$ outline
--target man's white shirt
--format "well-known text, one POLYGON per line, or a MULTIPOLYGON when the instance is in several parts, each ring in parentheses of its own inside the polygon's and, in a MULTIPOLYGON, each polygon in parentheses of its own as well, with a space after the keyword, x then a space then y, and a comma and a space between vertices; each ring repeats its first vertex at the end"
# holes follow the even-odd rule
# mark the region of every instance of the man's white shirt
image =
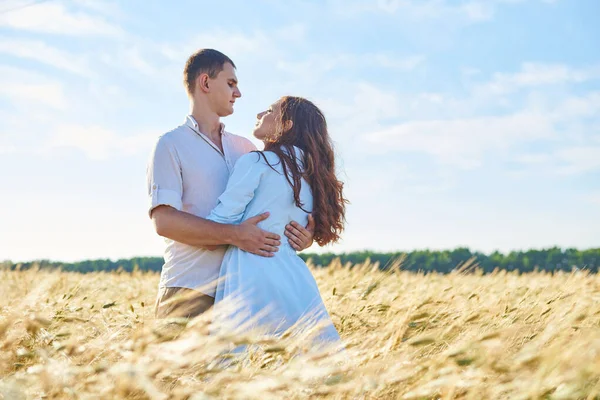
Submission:
MULTIPOLYGON (((205 219, 216 205, 219 197, 225 190, 229 176, 235 163, 240 156, 256 149, 253 143, 243 137, 226 132, 222 123, 221 130, 223 152, 205 135, 199 131, 197 122, 191 115, 186 117, 184 124, 160 136, 151 154, 147 170, 148 193, 150 201, 149 212, 159 205, 166 205, 205 219)), ((217 279, 225 251, 224 246, 212 251, 188 245, 166 238, 166 245, 164 255, 165 262, 162 269, 159 287, 181 287, 198 290, 213 297, 216 289, 210 284, 217 279)))

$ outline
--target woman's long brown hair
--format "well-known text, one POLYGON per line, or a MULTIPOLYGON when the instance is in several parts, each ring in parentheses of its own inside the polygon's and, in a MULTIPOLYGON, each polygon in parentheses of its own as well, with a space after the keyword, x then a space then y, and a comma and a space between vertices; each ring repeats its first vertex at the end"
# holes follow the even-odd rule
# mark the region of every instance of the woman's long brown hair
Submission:
MULTIPOLYGON (((315 221, 314 240, 321 246, 338 241, 344 228, 345 216, 345 207, 348 201, 343 194, 343 183, 337 179, 335 172, 335 159, 332 141, 328 133, 326 120, 321 110, 308 100, 299 97, 285 96, 280 101, 280 111, 275 134, 276 140, 265 145, 265 151, 270 151, 276 154, 282 162, 283 173, 293 189, 295 204, 305 211, 300 200, 301 179, 303 176, 310 186, 313 197, 313 204, 312 215, 315 221), (303 151, 303 159, 298 161, 293 146, 297 147, 303 151), (292 121, 291 129, 285 129, 287 121, 292 121)), ((262 155, 265 161, 273 168, 263 154, 262 155)))

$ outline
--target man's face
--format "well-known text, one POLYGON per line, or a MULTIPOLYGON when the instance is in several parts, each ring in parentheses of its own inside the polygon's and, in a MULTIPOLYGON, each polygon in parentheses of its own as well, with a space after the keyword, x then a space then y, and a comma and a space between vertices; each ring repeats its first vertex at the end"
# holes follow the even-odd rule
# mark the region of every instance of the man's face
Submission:
POLYGON ((219 72, 215 79, 207 79, 208 90, 207 93, 210 105, 214 112, 220 117, 224 117, 230 115, 234 112, 234 104, 236 99, 242 96, 238 86, 238 82, 234 67, 229 63, 225 63, 221 72, 219 72))

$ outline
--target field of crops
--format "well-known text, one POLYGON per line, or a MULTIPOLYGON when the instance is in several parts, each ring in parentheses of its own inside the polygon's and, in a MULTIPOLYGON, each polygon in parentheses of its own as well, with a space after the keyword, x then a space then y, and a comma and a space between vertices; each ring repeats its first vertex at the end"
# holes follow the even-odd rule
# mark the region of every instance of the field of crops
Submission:
POLYGON ((325 269, 313 269, 325 303, 347 347, 340 353, 315 352, 306 347, 306 338, 292 335, 276 341, 251 331, 239 336, 210 334, 211 313, 191 321, 179 320, 156 322, 152 316, 158 278, 155 273, 97 273, 83 274, 37 270, 18 271, 0 270, 0 399, 180 399, 245 398, 254 399, 323 397, 341 399, 589 399, 600 398, 600 277, 586 272, 517 274, 502 272, 485 275, 476 272, 445 275, 398 272, 386 273, 366 264, 350 269, 336 263, 325 269), (235 345, 256 343, 245 358, 223 363, 223 354, 235 345))

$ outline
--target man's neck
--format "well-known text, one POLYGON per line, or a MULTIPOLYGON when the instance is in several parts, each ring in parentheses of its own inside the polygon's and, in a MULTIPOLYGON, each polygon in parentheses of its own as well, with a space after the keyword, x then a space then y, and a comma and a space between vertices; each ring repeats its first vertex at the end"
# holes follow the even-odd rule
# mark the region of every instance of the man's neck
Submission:
POLYGON ((209 137, 212 141, 219 140, 220 142, 221 130, 221 125, 219 116, 212 111, 204 107, 200 107, 198 104, 193 104, 191 114, 196 121, 197 122, 199 131, 209 137))

